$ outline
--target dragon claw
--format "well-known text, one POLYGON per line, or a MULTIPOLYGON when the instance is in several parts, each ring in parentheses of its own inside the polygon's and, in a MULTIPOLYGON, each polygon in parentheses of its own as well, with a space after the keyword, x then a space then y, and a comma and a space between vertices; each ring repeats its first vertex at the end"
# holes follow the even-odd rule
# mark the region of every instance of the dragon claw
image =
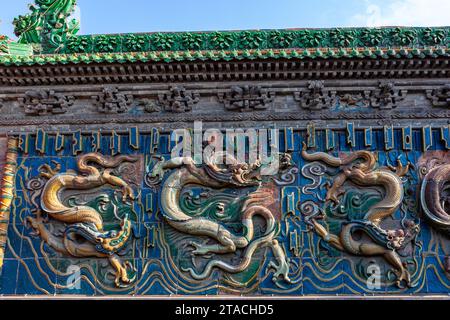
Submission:
POLYGON ((396 271, 395 273, 397 277, 396 285, 400 288, 404 287, 402 285, 403 282, 406 283, 407 287, 411 288, 412 287, 411 280, 411 276, 408 270, 406 269, 402 269, 404 270, 396 271))
POLYGON ((331 201, 336 204, 338 204, 340 196, 345 193, 345 189, 341 188, 330 187, 326 198, 327 201, 331 201))
POLYGON ((61 169, 61 164, 54 160, 52 160, 51 163, 53 164, 54 168, 50 167, 52 166, 48 164, 43 164, 39 169, 40 176, 47 179, 50 179, 59 173, 60 173, 61 169))
POLYGON ((125 262, 124 264, 119 267, 116 271, 115 276, 115 285, 118 287, 125 287, 134 282, 136 278, 136 269, 132 266, 130 262, 125 262))
POLYGON ((199 256, 203 255, 207 255, 209 252, 208 248, 202 244, 195 242, 191 242, 188 244, 196 249, 193 251, 192 252, 193 255, 199 255, 199 256))
POLYGON ((134 192, 132 188, 128 186, 126 186, 122 188, 123 198, 122 197, 123 202, 126 202, 128 198, 129 199, 132 201, 136 200, 135 199, 134 192))
POLYGON ((272 261, 269 264, 269 269, 273 269, 276 271, 275 272, 272 278, 273 282, 277 282, 280 277, 282 277, 284 281, 288 283, 292 283, 291 280, 289 276, 289 268, 290 270, 289 262, 286 260, 282 260, 279 265, 272 261))

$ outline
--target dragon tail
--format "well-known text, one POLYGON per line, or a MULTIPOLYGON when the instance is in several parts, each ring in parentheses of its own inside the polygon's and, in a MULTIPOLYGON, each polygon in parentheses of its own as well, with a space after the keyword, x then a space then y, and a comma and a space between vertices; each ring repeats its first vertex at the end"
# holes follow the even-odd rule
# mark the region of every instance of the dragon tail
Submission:
POLYGON ((272 240, 276 235, 276 229, 269 232, 263 237, 257 239, 249 244, 239 265, 234 266, 222 261, 218 260, 214 260, 208 263, 205 268, 203 272, 199 274, 193 268, 189 268, 181 269, 185 272, 189 272, 194 279, 199 280, 203 280, 209 277, 212 273, 215 268, 218 268, 226 272, 233 274, 239 273, 245 271, 250 265, 253 256, 256 250, 262 246, 265 243, 272 240))
POLYGON ((355 152, 347 156, 341 158, 332 156, 330 154, 322 152, 310 153, 307 152, 307 145, 303 141, 302 157, 306 160, 310 162, 316 161, 320 161, 330 166, 335 167, 339 167, 350 164, 355 161, 359 159, 363 159, 366 166, 369 169, 374 167, 376 163, 376 158, 372 153, 365 151, 361 151, 355 152))
POLYGON ((78 163, 79 170, 84 172, 89 171, 92 167, 87 164, 90 162, 96 163, 105 168, 115 168, 124 162, 136 162, 138 159, 132 156, 123 155, 112 158, 103 156, 99 156, 99 155, 95 153, 91 153, 83 156, 79 158, 78 163))

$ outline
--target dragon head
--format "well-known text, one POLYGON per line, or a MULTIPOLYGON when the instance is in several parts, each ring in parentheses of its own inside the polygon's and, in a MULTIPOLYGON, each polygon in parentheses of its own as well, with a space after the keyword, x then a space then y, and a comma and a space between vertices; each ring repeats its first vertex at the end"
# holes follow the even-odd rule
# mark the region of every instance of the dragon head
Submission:
POLYGON ((260 170, 261 168, 261 164, 259 160, 253 164, 249 165, 250 164, 236 164, 231 166, 231 172, 232 180, 238 185, 245 186, 249 186, 258 185, 262 179, 261 178, 261 174, 260 170))

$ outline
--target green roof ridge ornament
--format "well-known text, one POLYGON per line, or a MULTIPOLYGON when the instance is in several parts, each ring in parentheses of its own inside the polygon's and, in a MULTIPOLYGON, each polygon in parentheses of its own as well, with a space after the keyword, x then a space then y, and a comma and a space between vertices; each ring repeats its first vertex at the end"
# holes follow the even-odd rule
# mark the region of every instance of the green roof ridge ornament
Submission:
MULTIPOLYGON (((205 51, 224 50, 229 51, 299 49, 319 49, 323 53, 327 49, 353 48, 358 49, 376 48, 380 47, 386 49, 403 47, 412 48, 439 47, 448 48, 450 41, 450 27, 425 28, 421 27, 384 27, 382 28, 351 28, 317 29, 258 30, 201 32, 167 32, 129 34, 75 35, 63 40, 59 53, 71 54, 84 53, 143 52, 180 51, 205 51)), ((54 51, 45 50, 41 53, 54 53, 54 51)))
POLYGON ((32 12, 24 16, 20 16, 14 19, 13 23, 15 27, 14 33, 19 37, 18 43, 26 44, 41 45, 43 51, 50 52, 57 52, 69 37, 76 34, 79 30, 79 23, 75 18, 69 21, 69 17, 74 13, 76 5, 76 0, 35 0, 35 5, 28 6, 32 12))
POLYGON ((5 54, 9 54, 8 46, 9 42, 9 40, 6 36, 0 35, 0 55, 5 54))
MULTIPOLYGON (((110 54, 148 53, 141 56, 152 61, 154 56, 161 60, 200 60, 272 58, 331 58, 366 57, 375 58, 381 54, 385 57, 414 57, 418 51, 422 55, 440 54, 447 55, 450 44, 450 27, 390 27, 370 28, 366 27, 321 29, 283 29, 195 32, 161 32, 88 35, 77 35, 79 28, 79 21, 70 18, 76 8, 77 0, 35 0, 35 4, 30 6, 31 13, 14 19, 15 33, 19 38, 17 44, 9 42, 10 49, 19 44, 33 46, 35 55, 62 54, 70 56, 85 54, 88 60, 93 61, 95 54, 100 59, 105 59, 110 54), (415 52, 408 52, 415 48, 415 52)), ((9 55, 22 55, 19 51, 9 50, 9 55)), ((3 45, 1 55, 8 55, 5 45, 3 45)), ((15 63, 25 63, 20 59, 15 59, 15 63)), ((113 55, 109 60, 116 60, 113 55)), ((4 58, 0 61, 10 61, 4 58)))
POLYGON ((4 55, 19 56, 23 56, 32 55, 33 51, 31 45, 23 44, 12 41, 7 37, 3 35, 0 35, 0 56, 4 55))

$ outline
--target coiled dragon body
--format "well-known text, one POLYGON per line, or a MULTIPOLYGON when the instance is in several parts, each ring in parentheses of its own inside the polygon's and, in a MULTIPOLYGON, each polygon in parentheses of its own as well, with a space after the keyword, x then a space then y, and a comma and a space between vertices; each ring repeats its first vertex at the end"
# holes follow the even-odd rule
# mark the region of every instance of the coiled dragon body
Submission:
POLYGON ((442 164, 444 165, 439 165, 433 168, 427 173, 422 182, 421 195, 422 206, 425 216, 439 229, 450 235, 450 232, 450 186, 450 164, 442 164))
POLYGON ((254 166, 240 165, 233 159, 233 164, 225 169, 221 169, 212 162, 208 163, 205 167, 197 167, 191 158, 176 158, 166 162, 161 161, 154 167, 152 173, 154 177, 158 176, 162 179, 166 170, 177 169, 166 179, 161 192, 161 206, 166 221, 174 228, 180 232, 191 235, 208 237, 217 241, 215 245, 206 245, 191 241, 190 245, 195 248, 193 255, 222 254, 233 253, 240 249, 244 250, 243 256, 239 265, 232 265, 217 259, 209 262, 202 273, 198 273, 191 268, 183 270, 190 273, 194 279, 201 280, 208 278, 216 267, 229 273, 239 273, 247 269, 256 250, 264 246, 271 247, 278 262, 278 266, 273 262, 269 265, 276 270, 273 278, 275 282, 281 275, 285 281, 289 282, 289 265, 284 252, 276 239, 279 229, 278 224, 271 211, 264 206, 264 202, 270 198, 270 194, 262 190, 257 191, 249 195, 241 208, 243 225, 245 230, 243 235, 235 235, 220 223, 200 217, 192 217, 184 213, 179 204, 181 193, 186 186, 192 185, 203 186, 215 189, 220 189, 229 187, 240 188, 260 185, 254 166), (261 216, 266 222, 265 233, 260 237, 255 239, 253 218, 256 216, 261 216))
POLYGON ((93 208, 88 206, 69 206, 63 199, 63 192, 70 190, 91 190, 105 185, 109 185, 121 188, 124 203, 129 199, 134 200, 134 194, 132 188, 122 179, 112 174, 112 170, 124 162, 136 162, 136 158, 129 156, 120 156, 113 158, 108 158, 91 152, 78 158, 77 165, 80 174, 70 173, 59 174, 60 164, 55 170, 47 165, 41 166, 41 177, 49 179, 42 190, 41 199, 41 209, 52 218, 68 225, 66 228, 62 239, 53 235, 45 226, 43 217, 39 213, 36 218, 31 217, 27 220, 35 230, 48 244, 61 253, 77 257, 95 257, 108 258, 116 271, 116 285, 129 284, 133 279, 128 278, 127 264, 123 265, 116 253, 124 247, 131 235, 131 224, 127 215, 121 222, 121 230, 105 232, 101 214, 93 208), (78 236, 84 238, 84 242, 77 241, 78 236), (94 164, 98 165, 105 170, 100 171, 94 164))
POLYGON ((319 161, 333 167, 339 167, 343 172, 334 179, 333 185, 329 188, 326 200, 338 204, 340 196, 345 192, 343 185, 348 180, 361 187, 370 187, 377 186, 383 188, 385 192, 384 198, 369 209, 362 221, 351 221, 343 225, 340 234, 337 236, 329 233, 327 229, 316 221, 311 222, 317 233, 338 250, 345 251, 354 255, 371 256, 383 256, 390 264, 394 266, 398 285, 404 280, 409 286, 411 281, 409 272, 404 266, 395 250, 403 248, 406 239, 412 236, 417 230, 416 226, 412 224, 407 225, 410 230, 383 230, 380 225, 383 220, 391 216, 399 209, 404 197, 403 183, 401 179, 409 170, 409 165, 403 166, 400 162, 397 168, 375 168, 377 162, 373 153, 366 151, 358 151, 342 158, 338 158, 322 152, 308 154, 306 145, 304 145, 302 156, 306 161, 319 161), (372 241, 355 240, 354 234, 356 231, 363 231, 372 241))

